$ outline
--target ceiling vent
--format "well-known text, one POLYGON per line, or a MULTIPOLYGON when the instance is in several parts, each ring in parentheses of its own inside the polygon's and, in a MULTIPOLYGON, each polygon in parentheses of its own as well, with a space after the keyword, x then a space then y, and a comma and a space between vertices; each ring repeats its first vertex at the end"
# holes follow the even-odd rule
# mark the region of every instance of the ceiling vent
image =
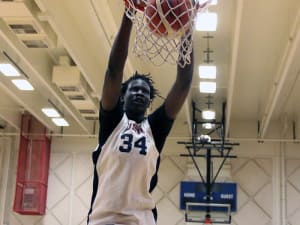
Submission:
POLYGON ((41 40, 22 40, 22 42, 26 47, 31 48, 48 48, 48 44, 41 40))
POLYGON ((72 86, 63 86, 59 88, 64 92, 68 93, 68 92, 72 93, 70 92, 79 92, 79 88, 72 86))
POLYGON ((12 31, 25 46, 29 48, 46 48, 53 47, 54 43, 51 44, 51 42, 49 38, 43 31, 41 27, 34 22, 36 21, 22 21, 6 20, 7 23, 9 27, 12 31))
POLYGON ((86 100, 86 97, 83 95, 70 95, 68 96, 69 100, 73 101, 77 100, 75 101, 79 100, 83 100, 82 101, 86 100))
POLYGON ((97 120, 98 118, 98 111, 93 109, 80 109, 79 112, 88 120, 97 120))
POLYGON ((82 109, 78 111, 80 111, 80 113, 87 114, 94 114, 97 112, 94 110, 86 109, 82 109))
POLYGON ((67 66, 64 65, 60 66, 54 66, 53 71, 53 75, 52 80, 58 87, 66 96, 75 96, 74 98, 75 101, 77 96, 84 96, 87 92, 88 86, 84 79, 82 77, 79 69, 75 66, 67 66))
POLYGON ((35 34, 39 33, 35 27, 31 24, 10 24, 8 25, 11 30, 12 28, 12 31, 16 34, 35 34))
POLYGON ((65 56, 61 56, 59 60, 60 61, 60 65, 53 68, 52 80, 63 93, 70 101, 81 114, 84 117, 98 117, 98 105, 96 101, 92 98, 91 94, 91 90, 89 86, 82 76, 80 71, 77 66, 71 66, 70 63, 69 57, 65 56))
POLYGON ((86 116, 85 118, 86 120, 90 120, 95 121, 93 120, 98 120, 98 116, 93 116, 95 117, 91 116, 86 116))
POLYGON ((2 0, 0 8, 0 17, 5 21, 7 25, 10 29, 26 47, 31 48, 43 48, 56 47, 57 38, 55 33, 47 22, 40 21, 36 16, 40 14, 40 10, 36 4, 32 1, 7 1, 2 0))
POLYGON ((18 35, 19 34, 35 34, 39 33, 35 27, 31 24, 9 24, 10 29, 13 30, 14 33, 18 35))

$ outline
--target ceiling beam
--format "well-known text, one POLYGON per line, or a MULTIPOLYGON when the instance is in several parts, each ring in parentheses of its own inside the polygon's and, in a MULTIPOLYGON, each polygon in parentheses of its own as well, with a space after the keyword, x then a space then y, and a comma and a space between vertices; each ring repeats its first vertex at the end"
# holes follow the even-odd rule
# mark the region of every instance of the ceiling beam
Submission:
POLYGON ((2 118, 4 120, 12 127, 17 131, 21 130, 20 129, 21 120, 20 119, 20 115, 19 111, 15 108, 7 107, 2 107, 2 103, 1 102, 0 113, 0 118, 2 118))
MULTIPOLYGON (((94 10, 100 26, 103 30, 103 32, 105 35, 109 44, 110 49, 111 48, 115 37, 118 31, 118 27, 119 27, 116 23, 116 19, 114 15, 119 14, 120 19, 122 17, 123 11, 118 11, 120 12, 116 13, 117 9, 109 5, 113 2, 108 1, 107 4, 101 4, 103 3, 96 0, 90 0, 92 7, 94 10)), ((134 73, 135 69, 134 71, 131 60, 128 58, 126 62, 126 65, 124 73, 125 78, 129 78, 130 75, 134 73)))
POLYGON ((238 0, 240 1, 236 1, 236 7, 235 20, 233 32, 232 43, 230 44, 234 47, 232 47, 230 65, 229 78, 228 82, 226 106, 226 112, 225 125, 226 123, 225 137, 228 137, 230 126, 231 115, 233 100, 234 91, 235 85, 236 71, 238 56, 239 46, 240 32, 242 20, 242 17, 244 0, 238 0))
MULTIPOLYGON (((22 107, 32 114, 34 117, 44 124, 47 128, 51 130, 55 130, 55 128, 54 124, 51 124, 49 119, 48 121, 43 117, 45 117, 42 113, 40 106, 43 104, 41 98, 35 93, 30 91, 26 93, 26 91, 17 91, 15 87, 10 83, 8 79, 4 79, 6 78, 2 76, 0 78, 0 86, 2 90, 3 90, 14 100, 22 107)), ((21 124, 17 124, 16 119, 12 120, 12 118, 6 117, 7 121, 12 123, 12 125, 19 129, 20 125, 21 124)), ((20 111, 19 118, 21 114, 21 112, 20 111)))
POLYGON ((77 1, 70 7, 65 1, 57 0, 36 0, 36 2, 41 9, 46 11, 41 12, 39 17, 47 21, 56 33, 59 40, 67 50, 81 71, 86 80, 94 92, 99 96, 101 87, 101 78, 104 76, 106 67, 106 60, 110 48, 110 44, 99 23, 96 13, 90 3, 86 1, 77 1))
MULTIPOLYGON (((47 51, 39 49, 35 51, 26 48, 9 30, 3 20, 0 19, 0 39, 1 43, 0 46, 2 51, 6 51, 10 54, 16 56, 18 65, 20 67, 27 73, 31 83, 35 88, 39 92, 38 97, 44 97, 45 102, 44 107, 47 103, 47 98, 53 102, 57 102, 59 108, 64 109, 65 116, 70 115, 80 126, 84 133, 91 134, 93 125, 89 122, 83 118, 83 117, 73 105, 66 98, 58 89, 52 82, 52 68, 54 63, 47 51)), ((42 108, 36 109, 39 112, 34 112, 28 107, 32 107, 29 105, 24 109, 32 112, 32 114, 38 116, 42 108)), ((49 129, 52 128, 53 130, 53 126, 46 121, 45 120, 45 124, 49 129)), ((15 93, 10 90, 7 90, 12 97, 16 98, 15 93)), ((27 104, 20 99, 16 101, 22 105, 27 104)), ((28 99, 26 100, 33 103, 33 100, 28 99)), ((34 104, 32 108, 36 108, 34 104)), ((38 98, 35 99, 38 101, 38 98)))
POLYGON ((289 36, 289 40, 288 41, 281 61, 270 92, 269 91, 269 96, 264 108, 263 112, 259 134, 259 138, 264 138, 268 129, 271 120, 273 115, 276 108, 280 102, 281 96, 284 90, 284 86, 288 77, 295 74, 290 73, 291 68, 294 61, 299 59, 295 56, 299 50, 300 42, 300 8, 299 8, 294 24, 293 28, 289 36))

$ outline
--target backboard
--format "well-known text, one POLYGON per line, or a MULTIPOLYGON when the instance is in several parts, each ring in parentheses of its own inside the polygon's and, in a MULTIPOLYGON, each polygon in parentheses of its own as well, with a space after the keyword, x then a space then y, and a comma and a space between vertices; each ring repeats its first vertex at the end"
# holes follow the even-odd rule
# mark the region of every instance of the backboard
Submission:
POLYGON ((216 223, 219 224, 230 224, 231 222, 231 205, 229 204, 209 203, 191 202, 187 202, 186 205, 185 215, 185 219, 187 223, 204 223, 208 215, 212 224, 216 223))
POLYGON ((203 223, 208 215, 212 223, 230 224, 231 218, 231 213, 236 211, 237 205, 237 187, 236 183, 213 183, 208 187, 205 183, 193 181, 181 181, 180 202, 180 209, 185 210, 186 222, 198 222, 203 223))

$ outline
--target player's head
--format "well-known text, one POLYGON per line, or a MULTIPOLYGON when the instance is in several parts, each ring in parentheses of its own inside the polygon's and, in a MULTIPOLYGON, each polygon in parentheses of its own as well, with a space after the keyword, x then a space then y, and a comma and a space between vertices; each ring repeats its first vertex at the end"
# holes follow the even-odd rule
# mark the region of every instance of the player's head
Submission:
POLYGON ((154 86, 154 82, 151 77, 150 74, 140 74, 136 71, 134 74, 123 83, 122 84, 122 88, 121 90, 123 97, 127 89, 130 82, 134 80, 140 79, 144 81, 149 85, 150 89, 150 97, 151 101, 155 98, 158 92, 156 88, 154 86))
POLYGON ((149 74, 140 74, 136 72, 136 73, 127 80, 122 84, 121 93, 121 99, 123 102, 125 111, 128 112, 139 114, 145 113, 151 102, 155 97, 157 93, 157 91, 154 87, 154 83, 149 74))

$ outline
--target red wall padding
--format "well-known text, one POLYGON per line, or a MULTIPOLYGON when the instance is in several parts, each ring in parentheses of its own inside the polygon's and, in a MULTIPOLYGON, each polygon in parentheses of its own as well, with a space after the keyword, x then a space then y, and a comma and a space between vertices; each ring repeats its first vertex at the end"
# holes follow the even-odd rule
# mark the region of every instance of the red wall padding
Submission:
POLYGON ((45 214, 48 180, 50 155, 51 139, 47 135, 47 128, 32 116, 24 114, 22 117, 22 124, 21 128, 19 149, 17 170, 16 185, 14 204, 14 211, 26 215, 41 215, 45 214))

